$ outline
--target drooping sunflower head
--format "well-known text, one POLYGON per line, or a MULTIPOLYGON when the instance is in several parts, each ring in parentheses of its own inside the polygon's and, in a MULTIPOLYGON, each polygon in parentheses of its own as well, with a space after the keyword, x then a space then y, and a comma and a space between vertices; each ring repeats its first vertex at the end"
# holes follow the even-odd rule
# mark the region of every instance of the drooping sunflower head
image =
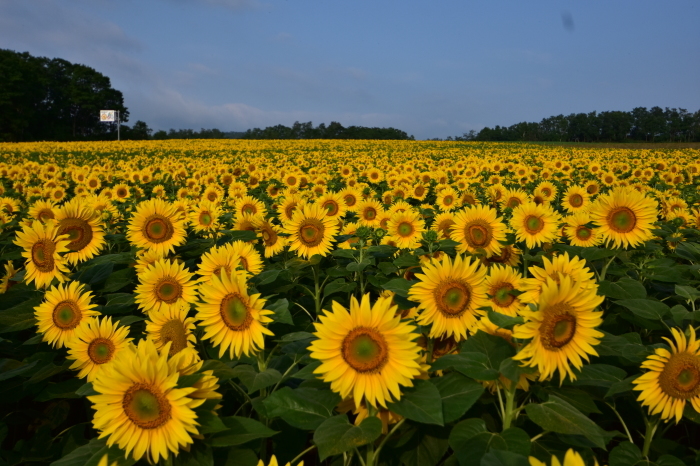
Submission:
POLYGON ((0 281, 0 294, 6 293, 11 286, 15 283, 12 280, 18 271, 14 267, 13 261, 8 261, 4 266, 4 272, 0 281))
POLYGON ((84 286, 78 282, 72 282, 68 284, 55 286, 46 292, 43 303, 35 308, 35 316, 37 320, 38 332, 43 335, 42 340, 58 348, 64 347, 74 336, 79 327, 87 325, 88 319, 93 316, 98 316, 99 312, 93 310, 97 306, 91 303, 92 293, 84 290, 84 286))
POLYGON ((370 305, 369 294, 365 294, 359 303, 355 296, 351 298, 349 311, 337 302, 333 301, 333 311, 319 317, 320 322, 315 324, 317 340, 313 341, 309 348, 312 357, 322 362, 315 371, 323 380, 330 382, 332 390, 340 394, 343 398, 352 397, 357 407, 364 401, 375 407, 386 406, 387 402, 400 399, 400 386, 412 386, 411 380, 420 374, 420 349, 414 340, 418 337, 414 326, 395 315, 397 307, 392 305, 391 298, 379 298, 374 305, 370 305))
POLYGON ((455 215, 454 222, 450 235, 451 239, 460 243, 457 247, 458 251, 462 253, 470 252, 473 253, 483 249, 485 257, 488 257, 499 254, 502 248, 501 241, 506 241, 506 226, 498 215, 496 210, 486 205, 477 205, 459 212, 455 215))
POLYGON ((468 331, 474 327, 479 316, 486 314, 481 308, 488 305, 487 288, 485 281, 487 269, 468 257, 457 256, 454 261, 446 255, 440 263, 435 262, 423 266, 423 273, 415 274, 419 282, 412 286, 409 291, 409 298, 419 303, 420 314, 417 320, 422 325, 432 325, 430 333, 431 337, 453 336, 456 340, 466 339, 468 331))
POLYGON ((694 409, 700 413, 700 340, 697 340, 694 327, 690 325, 687 336, 677 328, 670 329, 674 340, 664 337, 670 347, 671 351, 665 348, 659 348, 641 364, 641 368, 648 371, 632 382, 637 386, 633 389, 641 392, 637 400, 642 402, 642 406, 647 406, 651 415, 659 414, 663 420, 669 420, 675 418, 677 423, 681 420, 686 403, 690 402, 694 409))
POLYGON ((230 248, 231 253, 230 254, 238 257, 238 263, 237 265, 252 275, 256 275, 263 271, 263 264, 261 256, 254 248, 253 244, 238 240, 234 241, 226 246, 230 248))

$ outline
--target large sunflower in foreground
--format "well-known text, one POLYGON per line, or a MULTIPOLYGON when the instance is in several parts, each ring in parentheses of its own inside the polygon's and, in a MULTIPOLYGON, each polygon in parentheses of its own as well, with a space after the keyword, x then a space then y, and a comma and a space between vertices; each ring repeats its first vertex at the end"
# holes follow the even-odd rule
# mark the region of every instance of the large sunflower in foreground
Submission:
POLYGON ((349 310, 334 301, 332 305, 333 311, 319 317, 321 323, 314 323, 317 340, 313 341, 309 348, 312 357, 322 363, 314 372, 331 385, 331 389, 345 398, 352 397, 357 408, 364 401, 375 407, 386 407, 386 403, 401 399, 400 386, 412 386, 412 380, 420 374, 420 348, 414 340, 418 337, 414 326, 396 316, 397 306, 393 305, 391 298, 380 298, 371 307, 369 294, 365 294, 359 303, 355 297, 351 297, 349 310))
POLYGON ((204 327, 205 333, 202 339, 211 339, 215 347, 219 346, 219 358, 228 350, 231 359, 239 357, 243 354, 248 355, 255 352, 264 347, 264 335, 274 335, 264 326, 273 321, 269 316, 274 312, 263 309, 265 299, 260 298, 260 294, 249 295, 247 291, 246 276, 245 272, 235 270, 230 273, 222 272, 220 276, 212 275, 209 282, 202 285, 199 291, 202 302, 197 304, 198 312, 196 316, 200 326, 204 327))
POLYGON ((67 235, 69 242, 67 246, 69 251, 65 256, 70 264, 76 264, 92 258, 105 246, 104 233, 100 220, 100 215, 93 209, 79 200, 73 200, 55 210, 55 218, 58 222, 58 235, 67 235))
POLYGON ((480 249, 484 250, 487 257, 501 253, 502 246, 499 241, 506 241, 506 226, 498 215, 496 210, 487 206, 481 205, 471 207, 459 212, 455 216, 450 235, 451 239, 460 243, 457 247, 458 251, 462 253, 468 252, 473 253, 480 249))
POLYGON ((539 381, 548 380, 558 371, 562 382, 567 376, 573 381, 576 377, 570 366, 580 369, 583 365, 582 359, 589 360, 589 355, 598 355, 592 347, 600 343, 603 334, 596 329, 602 322, 602 312, 594 309, 603 302, 604 298, 595 294, 595 290, 584 290, 580 283, 573 281, 569 276, 562 276, 559 283, 549 278, 543 287, 537 311, 521 310, 520 313, 526 320, 525 324, 514 326, 513 337, 530 341, 513 359, 521 361, 525 366, 536 367, 540 373, 539 381))
POLYGON ((418 307, 421 311, 417 321, 420 325, 432 325, 430 332, 430 338, 452 336, 458 341, 467 338, 467 331, 472 329, 477 321, 478 317, 486 313, 478 308, 489 305, 485 280, 487 269, 468 257, 457 256, 453 261, 449 256, 445 256, 441 262, 429 264, 422 267, 423 272, 415 275, 419 282, 413 285, 409 291, 409 298, 414 301, 420 303, 418 307))
POLYGON ((186 241, 184 225, 182 218, 173 205, 157 198, 142 202, 137 207, 130 220, 127 233, 127 237, 131 243, 140 248, 151 249, 163 256, 174 251, 174 247, 182 244, 186 241))
POLYGON ((676 328, 671 329, 676 344, 669 339, 664 337, 671 349, 659 348, 642 363, 641 368, 649 370, 632 382, 637 386, 633 389, 641 392, 637 400, 642 402, 642 406, 648 406, 651 415, 660 414, 662 419, 667 420, 675 418, 677 423, 681 420, 686 403, 688 400, 696 411, 700 413, 700 340, 696 340, 695 328, 689 326, 689 338, 676 328))
POLYGON ((95 410, 93 425, 100 433, 99 438, 107 438, 107 446, 117 445, 137 461, 146 455, 150 463, 157 463, 160 458, 167 459, 171 451, 175 453, 193 443, 191 435, 198 435, 196 416, 192 408, 199 403, 189 397, 195 388, 177 388, 179 373, 169 365, 167 351, 159 352, 151 340, 141 340, 133 351, 122 352, 114 361, 103 369, 93 383, 93 389, 99 394, 88 397, 95 410))
POLYGON ((67 359, 74 361, 70 368, 79 371, 78 378, 87 377, 87 382, 93 382, 102 369, 130 345, 132 339, 128 338, 129 327, 121 326, 112 322, 111 317, 105 316, 100 319, 94 317, 89 319, 86 325, 78 327, 73 338, 66 343, 68 350, 67 359))
POLYGON ((65 285, 54 286, 45 294, 43 303, 35 308, 35 314, 39 333, 43 335, 43 340, 55 347, 60 348, 73 338, 78 328, 82 325, 86 325, 89 317, 101 315, 93 309, 97 306, 91 303, 92 295, 91 291, 84 292, 84 285, 78 282, 72 282, 65 285))
POLYGON ((559 236, 559 223, 561 219, 560 215, 550 207, 542 204, 526 203, 514 209, 512 217, 510 221, 511 226, 515 232, 517 239, 526 243, 527 247, 531 249, 544 243, 553 241, 559 236))
POLYGON ((180 306, 184 303, 191 303, 195 301, 196 295, 196 283, 192 278, 192 274, 186 269, 182 263, 173 262, 162 257, 138 276, 140 282, 135 291, 135 301, 144 312, 156 311, 180 306))
POLYGON ((325 256, 330 252, 332 243, 338 232, 337 218, 327 217, 324 209, 318 204, 308 204, 295 211, 291 220, 284 223, 284 230, 289 236, 290 251, 297 251, 298 255, 307 258, 317 254, 325 256))
POLYGON ((24 226, 22 230, 17 232, 17 238, 14 243, 23 248, 22 256, 27 259, 25 265, 26 270, 25 281, 28 284, 34 281, 37 288, 48 287, 54 278, 63 283, 66 279, 65 275, 68 271, 65 259, 62 254, 68 251, 67 246, 69 240, 58 236, 58 223, 54 220, 48 220, 43 224, 37 220, 30 225, 24 226))
POLYGON ((652 229, 658 215, 658 204, 655 200, 632 188, 617 188, 610 193, 599 196, 590 210, 591 220, 600 226, 599 232, 606 245, 612 244, 614 248, 637 246, 653 237, 652 229))
POLYGON ((154 341, 158 350, 161 351, 167 343, 171 343, 168 355, 172 356, 187 348, 193 348, 196 343, 196 339, 194 334, 195 326, 195 319, 187 316, 190 307, 189 303, 183 302, 181 305, 164 308, 158 311, 154 310, 149 312, 145 330, 148 338, 154 341))

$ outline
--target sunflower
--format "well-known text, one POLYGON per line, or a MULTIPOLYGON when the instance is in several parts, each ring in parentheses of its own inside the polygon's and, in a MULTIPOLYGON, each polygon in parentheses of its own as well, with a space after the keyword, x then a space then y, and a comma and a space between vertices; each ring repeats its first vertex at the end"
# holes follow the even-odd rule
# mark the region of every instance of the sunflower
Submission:
POLYGON ((529 197, 526 193, 519 189, 508 189, 505 193, 500 202, 502 209, 509 208, 513 209, 529 201, 529 197))
POLYGON ((196 232, 209 232, 216 231, 219 226, 219 218, 221 214, 221 210, 217 204, 207 200, 203 200, 191 210, 188 216, 189 223, 196 232))
POLYGON ((74 361, 70 368, 79 371, 78 378, 87 378, 87 382, 93 382, 102 369, 131 344, 132 339, 128 338, 129 327, 121 326, 114 324, 109 316, 100 318, 92 317, 87 320, 86 324, 76 328, 73 338, 65 342, 68 349, 67 359, 74 361))
POLYGON ((105 246, 104 232, 99 217, 95 210, 79 201, 73 200, 55 210, 55 218, 58 222, 58 235, 67 235, 70 242, 66 245, 69 251, 65 256, 70 264, 76 264, 92 258, 105 246))
POLYGON ((340 192, 342 196, 344 202, 347 207, 348 211, 356 211, 357 205, 362 199, 362 192, 355 188, 351 187, 347 187, 340 192))
POLYGON ((114 196, 113 199, 119 202, 125 202, 131 195, 129 186, 123 183, 119 183, 113 187, 113 192, 114 196))
POLYGON ((326 216, 331 217, 340 218, 344 216, 347 210, 347 206, 345 204, 341 193, 328 192, 317 199, 316 203, 319 204, 326 213, 326 216))
POLYGON ((587 210, 590 204, 590 195, 585 188, 578 186, 571 186, 566 191, 561 202, 563 207, 569 212, 572 213, 583 210, 587 210))
POLYGON ((557 255, 550 260, 547 256, 543 256, 543 268, 536 266, 531 266, 528 270, 533 277, 525 279, 520 286, 523 293, 518 297, 522 302, 535 304, 539 301, 542 290, 548 279, 552 279, 559 284, 562 277, 569 277, 574 281, 580 284, 583 291, 591 291, 596 292, 598 286, 593 273, 586 265, 586 261, 576 256, 570 257, 567 251, 562 255, 557 255))
POLYGON ((441 263, 434 263, 423 266, 422 272, 415 275, 419 282, 413 285, 409 291, 409 298, 414 301, 420 303, 418 307, 421 311, 417 321, 421 325, 432 325, 430 332, 430 338, 454 336, 455 340, 467 339, 467 331, 475 326, 478 316, 486 314, 480 308, 489 304, 485 280, 487 269, 469 257, 465 258, 458 255, 453 262, 449 256, 445 256, 441 263))
POLYGON ((187 348, 193 348, 196 343, 196 339, 194 334, 195 326, 195 319, 187 316, 190 307, 189 303, 182 303, 177 306, 172 306, 168 308, 164 308, 159 311, 154 310, 149 312, 145 330, 148 338, 154 341, 160 352, 167 343, 171 343, 169 350, 169 355, 171 356, 187 348))
POLYGON ((410 249, 415 248, 420 244, 421 235, 425 230, 425 222, 420 218, 420 214, 412 210, 395 212, 390 219, 387 226, 388 233, 396 243, 397 247, 410 249))
POLYGON ((198 281, 203 282, 208 281, 212 275, 220 276, 223 271, 230 273, 235 270, 240 262, 238 256, 233 251, 230 243, 220 246, 216 246, 212 248, 204 254, 198 268, 197 273, 201 277, 198 281))
POLYGON ((359 201, 355 210, 358 217, 358 223, 361 225, 371 227, 375 227, 379 226, 379 220, 384 212, 382 205, 374 199, 365 200, 359 201))
POLYGON ((588 226, 591 221, 589 212, 583 211, 579 211, 564 219, 565 222, 564 233, 569 239, 572 246, 593 247, 600 244, 601 239, 597 228, 592 228, 588 226))
POLYGON ((91 291, 84 292, 84 285, 77 282, 72 282, 68 284, 55 286, 46 292, 43 303, 34 308, 39 333, 43 335, 42 340, 47 342, 54 347, 61 348, 74 336, 78 327, 86 325, 89 317, 101 315, 93 309, 97 306, 91 303, 92 295, 91 291))
POLYGON ((525 324, 514 326, 513 335, 517 339, 532 339, 513 359, 521 361, 525 366, 536 367, 540 371, 539 381, 549 380, 558 369, 561 383, 568 375, 571 380, 575 380, 576 376, 571 369, 571 365, 580 370, 583 365, 582 358, 588 361, 590 355, 598 355, 592 347, 600 343, 603 334, 596 329, 602 322, 602 311, 595 312, 595 308, 603 302, 604 297, 596 295, 596 290, 586 289, 579 283, 566 276, 562 276, 558 283, 549 277, 542 289, 536 311, 522 309, 520 313, 525 319, 525 324))
POLYGON ((27 259, 25 265, 26 270, 25 281, 28 284, 34 281, 37 288, 44 288, 50 285, 51 281, 55 278, 60 282, 64 282, 66 278, 64 274, 68 272, 66 261, 62 254, 68 251, 67 246, 68 240, 58 236, 58 223, 54 220, 47 220, 44 225, 39 221, 33 221, 31 225, 23 227, 22 231, 17 231, 17 238, 13 243, 23 248, 22 256, 27 259))
POLYGON ((543 196, 545 200, 550 201, 554 200, 556 198, 558 190, 556 186, 552 182, 548 181, 542 181, 535 189, 532 194, 539 194, 543 196))
POLYGON ((636 246, 654 237, 651 231, 658 214, 658 206, 657 202, 632 188, 616 188, 610 193, 599 196, 590 211, 592 221, 600 226, 599 231, 602 238, 606 245, 612 244, 614 248, 636 246))
POLYGON ((31 218, 38 220, 44 223, 48 220, 55 218, 56 212, 56 207, 55 203, 50 200, 37 200, 30 208, 28 213, 31 218))
POLYGON ((526 243, 527 247, 531 249, 541 245, 546 242, 550 242, 556 239, 559 234, 559 224, 561 219, 560 215, 548 206, 531 203, 526 203, 513 210, 513 214, 510 222, 511 226, 515 232, 517 239, 526 243))
POLYGON ((253 245, 240 240, 236 240, 228 245, 231 249, 231 254, 238 256, 238 264, 246 271, 252 275, 256 275, 262 272, 264 266, 260 254, 255 250, 253 245))
POLYGON ((245 214, 256 215, 260 214, 264 217, 267 213, 264 203, 258 200, 251 196, 247 195, 237 200, 234 205, 237 217, 245 214))
POLYGON ((216 391, 219 387, 219 378, 213 375, 213 370, 200 371, 204 363, 194 348, 188 348, 178 352, 169 358, 168 363, 172 371, 177 371, 180 376, 185 376, 192 375, 196 373, 200 375, 200 379, 191 386, 196 390, 189 395, 196 405, 202 404, 209 399, 221 399, 222 395, 216 391))
POLYGON ((460 198, 457 192, 453 188, 449 187, 442 190, 437 196, 436 205, 440 211, 451 211, 458 207, 458 203, 460 198))
POLYGON ((152 249, 163 255, 174 251, 174 247, 183 244, 186 240, 183 220, 179 216, 174 206, 158 198, 141 202, 137 207, 130 220, 127 233, 127 237, 131 243, 140 248, 152 249))
POLYGON ((198 313, 196 317, 200 326, 204 327, 205 333, 202 339, 211 339, 215 347, 220 345, 219 358, 223 356, 228 348, 230 359, 257 352, 264 347, 264 335, 274 335, 264 326, 273 320, 268 316, 274 313, 264 309, 265 299, 260 298, 260 294, 249 295, 247 291, 246 276, 243 272, 234 270, 230 273, 222 272, 220 278, 213 274, 209 283, 202 284, 199 291, 202 302, 197 304, 198 313))
POLYGON ((297 254, 305 258, 311 257, 317 254, 325 256, 330 252, 332 243, 336 234, 338 233, 338 227, 336 219, 327 217, 324 210, 317 204, 306 205, 301 209, 294 212, 292 219, 284 224, 284 232, 289 234, 290 251, 297 251, 297 254))
POLYGON ((671 339, 664 337, 672 351, 665 348, 656 348, 654 354, 650 356, 642 363, 641 368, 649 370, 632 382, 637 386, 633 389, 641 392, 637 400, 642 402, 642 406, 648 406, 651 415, 660 414, 662 419, 669 420, 675 417, 677 423, 681 420, 686 403, 689 400, 695 411, 700 412, 700 340, 696 340, 695 330, 692 325, 688 327, 689 337, 675 328, 671 329, 675 343, 671 339))
POLYGON ((16 274, 19 271, 15 269, 12 261, 8 261, 4 266, 5 273, 0 280, 0 294, 3 294, 7 292, 9 288, 13 285, 12 279, 16 274))
POLYGON ((255 223, 256 233, 261 240, 264 247, 264 257, 268 258, 272 257, 282 251, 287 244, 287 238, 279 234, 282 233, 282 228, 269 222, 267 220, 258 218, 255 223))
MULTIPOLYGON (((585 462, 580 454, 572 449, 568 449, 564 457, 563 463, 554 455, 552 455, 551 462, 551 466, 586 466, 585 462)), ((530 466, 548 466, 546 462, 543 462, 534 457, 530 456, 529 459, 530 466)), ((595 460, 595 466, 599 466, 597 460, 595 460)))
POLYGON ((484 250, 487 257, 499 254, 502 248, 500 242, 506 240, 506 226, 502 221, 502 217, 498 217, 497 211, 490 207, 484 205, 472 206, 455 214, 454 223, 450 235, 451 239, 459 243, 457 250, 461 253, 473 253, 480 249, 484 250))
POLYGON ((93 427, 100 432, 99 438, 108 437, 107 446, 117 445, 137 461, 146 455, 150 463, 157 463, 161 457, 167 459, 170 452, 177 453, 179 449, 187 447, 193 443, 191 435, 197 435, 197 416, 193 410, 197 403, 188 396, 195 388, 177 388, 179 374, 169 366, 167 351, 159 352, 151 340, 141 340, 133 351, 124 351, 101 371, 93 383, 93 389, 99 394, 88 397, 94 410, 93 427))
POLYGON ((142 310, 147 313, 153 310, 158 311, 163 311, 172 307, 178 307, 184 303, 193 303, 196 297, 195 283, 192 279, 192 274, 184 268, 184 264, 173 262, 167 259, 161 258, 152 265, 146 268, 144 272, 138 275, 140 283, 135 290, 135 301, 142 310))
POLYGON ((431 230, 438 232, 440 239, 449 239, 451 230, 455 224, 455 214, 451 212, 444 212, 435 216, 432 223, 431 230))
POLYGON ((509 266, 497 265, 490 267, 485 282, 487 289, 487 293, 489 297, 490 305, 494 311, 500 313, 515 317, 522 304, 515 292, 519 291, 522 287, 522 275, 515 269, 509 266))
POLYGON ((370 305, 369 294, 364 294, 360 302, 353 296, 350 301, 350 310, 333 301, 332 310, 319 317, 320 322, 314 324, 316 330, 314 334, 318 339, 312 342, 309 348, 312 358, 322 362, 314 372, 331 385, 331 389, 343 398, 352 397, 357 408, 364 402, 376 408, 387 407, 385 403, 401 399, 400 386, 412 386, 412 380, 421 374, 420 349, 414 340, 418 337, 414 326, 396 316, 397 306, 392 305, 391 298, 378 298, 374 305, 370 305))

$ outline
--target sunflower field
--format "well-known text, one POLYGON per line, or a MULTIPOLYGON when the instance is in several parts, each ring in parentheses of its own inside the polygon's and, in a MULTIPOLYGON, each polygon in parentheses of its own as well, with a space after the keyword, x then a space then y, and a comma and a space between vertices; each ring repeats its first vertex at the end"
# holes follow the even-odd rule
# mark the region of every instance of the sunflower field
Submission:
POLYGON ((700 465, 700 288, 700 150, 630 150, 519 144, 401 141, 176 141, 2 144, 0 152, 0 465, 280 465, 377 466, 700 465))

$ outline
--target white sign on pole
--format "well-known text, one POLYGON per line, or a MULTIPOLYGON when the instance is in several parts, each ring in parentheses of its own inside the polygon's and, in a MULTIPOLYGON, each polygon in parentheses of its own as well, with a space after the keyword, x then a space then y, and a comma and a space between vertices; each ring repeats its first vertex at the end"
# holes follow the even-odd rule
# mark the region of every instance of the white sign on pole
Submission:
POLYGON ((112 110, 100 110, 100 121, 103 122, 112 122, 116 121, 115 116, 116 111, 112 110))

